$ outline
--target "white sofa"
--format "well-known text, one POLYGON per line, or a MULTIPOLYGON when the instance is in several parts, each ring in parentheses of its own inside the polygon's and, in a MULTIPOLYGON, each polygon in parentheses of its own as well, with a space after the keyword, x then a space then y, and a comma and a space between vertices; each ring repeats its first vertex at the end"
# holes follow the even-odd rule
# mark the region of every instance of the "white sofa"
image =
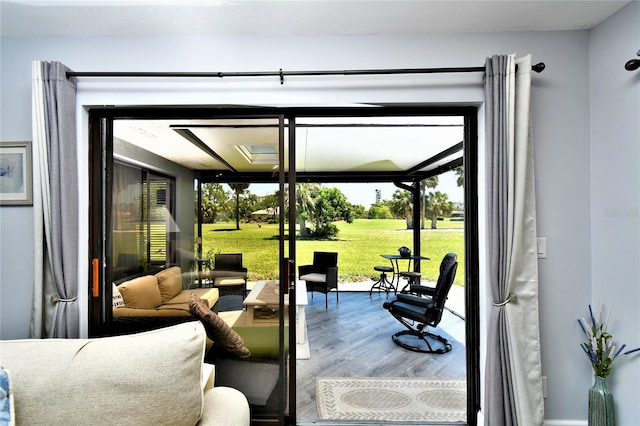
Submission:
POLYGON ((0 364, 10 375, 10 391, 13 396, 16 425, 85 425, 90 424, 113 425, 218 425, 229 426, 250 424, 250 411, 246 397, 237 390, 226 387, 213 387, 215 369, 203 368, 206 335, 201 322, 193 321, 153 331, 130 335, 90 339, 35 339, 0 341, 0 364))

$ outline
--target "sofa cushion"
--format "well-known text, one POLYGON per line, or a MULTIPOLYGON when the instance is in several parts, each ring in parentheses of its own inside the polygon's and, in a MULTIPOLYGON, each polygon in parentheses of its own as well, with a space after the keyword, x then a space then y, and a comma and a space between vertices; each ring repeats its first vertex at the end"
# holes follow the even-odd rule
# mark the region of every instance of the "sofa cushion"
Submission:
POLYGON ((155 308, 161 304, 161 294, 158 285, 157 278, 153 275, 145 275, 125 282, 119 285, 118 289, 122 295, 126 307, 143 308, 155 308))
POLYGON ((243 339, 232 329, 214 312, 210 310, 206 303, 199 299, 196 295, 192 294, 189 300, 189 307, 193 316, 197 317, 204 326, 208 337, 214 342, 214 344, 223 348, 229 352, 241 358, 248 358, 251 354, 244 344, 243 339))
POLYGON ((172 299, 182 291, 182 279, 181 268, 177 266, 174 266, 160 272, 155 275, 156 276, 161 296, 161 303, 164 303, 172 299))
POLYGON ((171 299, 162 304, 166 306, 179 305, 184 305, 188 308, 189 298, 191 294, 195 294, 199 298, 203 300, 211 307, 215 305, 219 298, 219 290, 215 288, 205 289, 194 289, 184 290, 171 299))
POLYGON ((103 422, 108 419, 109 424, 130 425, 153 424, 196 425, 203 410, 202 375, 202 363, 204 358, 205 332, 199 321, 186 323, 140 334, 92 339, 39 339, 0 341, 3 366, 11 371, 15 402, 15 415, 22 425, 55 424, 75 425, 103 422))

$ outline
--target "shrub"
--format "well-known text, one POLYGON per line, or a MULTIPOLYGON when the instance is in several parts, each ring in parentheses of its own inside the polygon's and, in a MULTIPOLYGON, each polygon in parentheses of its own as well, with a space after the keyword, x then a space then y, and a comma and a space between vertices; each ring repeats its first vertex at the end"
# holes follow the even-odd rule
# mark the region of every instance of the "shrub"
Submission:
POLYGON ((332 223, 328 223, 315 230, 312 237, 324 239, 325 238, 329 238, 337 236, 339 231, 336 225, 332 223))

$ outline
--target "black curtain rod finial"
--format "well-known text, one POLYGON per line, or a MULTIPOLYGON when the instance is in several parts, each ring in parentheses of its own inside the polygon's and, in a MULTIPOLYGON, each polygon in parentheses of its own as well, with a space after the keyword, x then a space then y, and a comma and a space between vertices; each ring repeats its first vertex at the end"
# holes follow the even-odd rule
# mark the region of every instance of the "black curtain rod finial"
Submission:
MULTIPOLYGON (((640 60, 638 59, 631 59, 625 63, 625 69, 629 71, 634 71, 640 68, 640 60)), ((636 56, 640 56, 640 50, 639 49, 636 56)))
POLYGON ((629 71, 634 71, 640 68, 640 60, 638 59, 632 59, 628 61, 627 61, 625 65, 625 69, 629 71))
POLYGON ((545 63, 541 62, 532 66, 532 70, 537 73, 541 73, 546 67, 545 63))

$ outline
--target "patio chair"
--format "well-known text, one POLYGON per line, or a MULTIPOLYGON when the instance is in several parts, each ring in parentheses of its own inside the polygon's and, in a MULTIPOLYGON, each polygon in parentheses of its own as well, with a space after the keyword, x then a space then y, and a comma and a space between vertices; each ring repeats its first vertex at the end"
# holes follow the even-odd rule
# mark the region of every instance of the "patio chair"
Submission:
POLYGON ((446 300, 450 289, 453 283, 457 269, 457 254, 449 253, 443 257, 440 267, 440 273, 435 287, 429 287, 417 284, 411 285, 409 290, 413 293, 399 293, 395 299, 384 303, 383 307, 389 311, 393 316, 407 328, 393 335, 392 339, 397 345, 409 350, 417 352, 442 354, 451 350, 451 344, 443 337, 428 331, 428 327, 435 327, 440 323, 446 300), (431 345, 433 341, 440 343, 435 347, 431 345), (405 339, 400 336, 411 336, 405 339))
POLYGON ((338 279, 338 268, 337 263, 338 253, 334 252, 314 252, 313 265, 303 265, 299 266, 299 279, 306 281, 307 290, 312 292, 312 299, 315 291, 321 292, 325 294, 325 309, 328 309, 328 294, 332 289, 336 288, 336 301, 339 302, 338 279))
POLYGON ((247 290, 247 268, 243 266, 243 255, 240 253, 235 253, 231 254, 214 254, 214 266, 210 274, 213 281, 213 286, 219 289, 221 296, 232 294, 240 294, 245 298, 247 290))

